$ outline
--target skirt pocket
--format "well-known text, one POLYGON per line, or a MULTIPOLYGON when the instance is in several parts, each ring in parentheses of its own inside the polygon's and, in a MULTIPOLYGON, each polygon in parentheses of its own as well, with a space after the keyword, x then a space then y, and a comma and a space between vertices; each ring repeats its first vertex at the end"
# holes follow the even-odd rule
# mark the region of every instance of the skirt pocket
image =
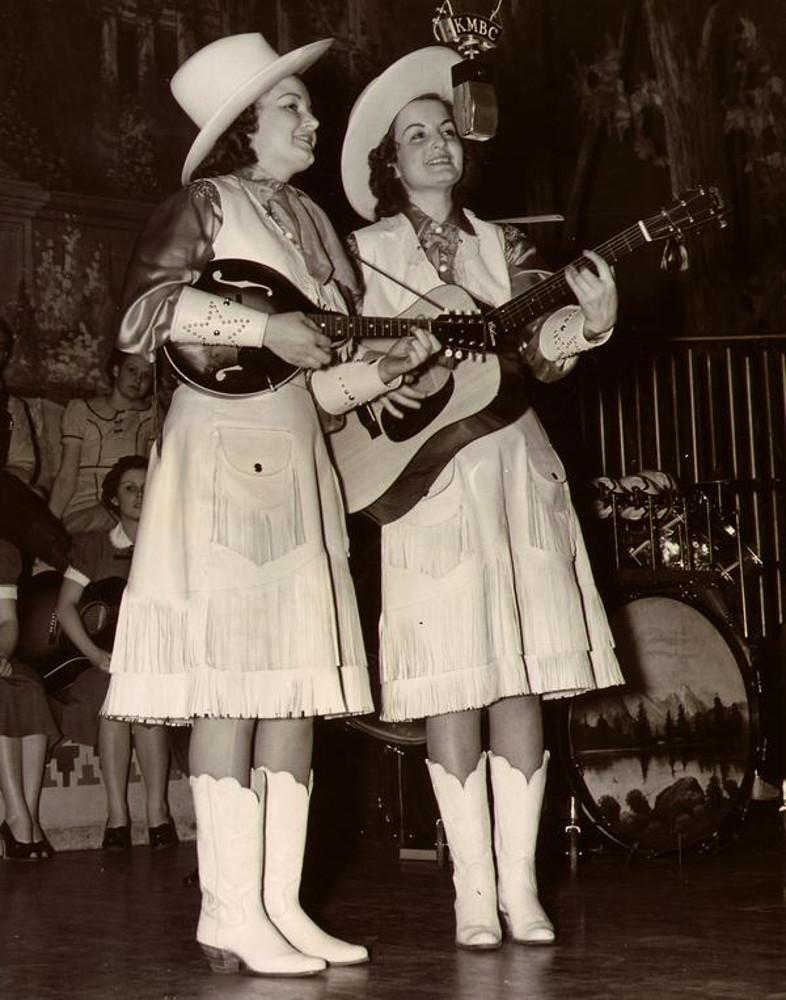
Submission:
POLYGON ((383 532, 382 560, 384 565, 436 578, 442 578, 476 555, 476 549, 470 528, 471 522, 462 499, 461 483, 452 463, 437 480, 428 496, 418 502, 412 512, 386 526, 383 532))
POLYGON ((293 443, 289 432, 271 429, 224 427, 219 429, 213 488, 212 542, 229 549, 261 566, 283 557, 306 541, 300 492, 293 462, 293 443))

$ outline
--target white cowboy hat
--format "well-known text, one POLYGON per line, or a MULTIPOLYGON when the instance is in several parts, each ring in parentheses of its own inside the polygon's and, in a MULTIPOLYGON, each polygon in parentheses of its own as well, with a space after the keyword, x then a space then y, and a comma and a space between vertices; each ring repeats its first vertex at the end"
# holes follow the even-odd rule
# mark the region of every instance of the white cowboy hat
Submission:
POLYGON ((341 161, 342 182, 349 202, 359 215, 369 220, 373 220, 376 200, 369 187, 368 154, 380 144, 397 113, 411 101, 425 94, 434 94, 450 104, 453 100, 451 67, 462 60, 458 53, 443 46, 429 46, 408 54, 394 63, 368 84, 356 101, 351 112, 343 145, 341 161))
POLYGON ((182 184, 188 183, 194 170, 201 162, 221 135, 244 110, 278 82, 288 76, 301 73, 318 59, 332 44, 333 39, 323 39, 291 51, 280 57, 260 33, 244 33, 221 38, 203 47, 188 58, 173 75, 169 88, 181 107, 200 129, 186 157, 181 174, 182 184))

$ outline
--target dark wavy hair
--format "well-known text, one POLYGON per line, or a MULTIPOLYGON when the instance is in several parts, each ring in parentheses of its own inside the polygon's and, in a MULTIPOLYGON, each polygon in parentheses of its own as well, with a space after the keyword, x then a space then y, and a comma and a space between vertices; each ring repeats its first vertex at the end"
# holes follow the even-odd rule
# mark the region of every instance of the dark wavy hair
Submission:
POLYGON ((138 455, 129 455, 119 458, 106 475, 103 481, 101 489, 101 500, 104 506, 112 513, 116 515, 117 501, 117 495, 122 477, 128 470, 147 470, 148 462, 145 457, 138 455))
POLYGON ((231 173, 247 166, 252 166, 257 162, 257 158, 251 146, 250 136, 256 131, 258 124, 258 115, 256 104, 251 104, 241 112, 228 128, 223 132, 210 151, 193 172, 192 179, 220 176, 231 173))
POLYGON ((120 366, 127 358, 139 356, 129 352, 124 352, 117 348, 113 348, 106 362, 105 370, 110 381, 114 385, 115 377, 113 370, 115 366, 120 366))
MULTIPOLYGON (((369 188, 376 199, 375 220, 395 215, 405 210, 409 204, 409 198, 402 183, 393 170, 397 159, 397 149, 394 133, 395 117, 380 143, 368 153, 369 177, 369 188)), ((454 204, 463 208, 474 172, 473 156, 467 144, 462 143, 464 154, 464 168, 462 176, 453 189, 454 204)), ((417 100, 431 99, 440 101, 452 114, 452 105, 437 94, 428 93, 412 99, 417 100)))

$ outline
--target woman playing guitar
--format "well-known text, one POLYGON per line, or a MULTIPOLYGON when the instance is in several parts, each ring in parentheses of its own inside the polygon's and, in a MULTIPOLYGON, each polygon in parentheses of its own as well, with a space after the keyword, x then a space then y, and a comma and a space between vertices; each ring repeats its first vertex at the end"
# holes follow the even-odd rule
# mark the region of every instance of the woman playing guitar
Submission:
MULTIPOLYGON (((429 770, 454 862, 457 945, 468 948, 495 948, 501 943, 500 909, 513 939, 530 945, 554 942, 554 928, 538 902, 534 856, 548 757, 544 752, 540 700, 622 682, 605 614, 595 588, 561 464, 532 408, 524 404, 516 420, 461 447, 414 508, 382 527, 382 610, 380 644, 382 719, 390 722, 426 717, 429 770), (481 709, 488 709, 495 826, 497 885, 486 790, 487 753, 481 751, 481 709)), ((455 193, 463 174, 464 151, 452 117, 451 67, 460 57, 446 48, 432 47, 405 56, 370 84, 357 101, 350 117, 342 158, 344 190, 359 215, 377 222, 353 233, 352 246, 364 269, 364 313, 395 316, 439 283, 454 282, 493 306, 511 299, 511 279, 526 271, 533 282, 544 274, 534 247, 516 231, 484 222, 462 207, 455 193)), ((579 353, 607 341, 616 318, 617 296, 613 275, 604 260, 588 251, 586 265, 568 270, 567 280, 579 304, 560 308, 523 332, 519 355, 506 363, 518 373, 515 392, 526 393, 525 366, 541 381, 559 379, 574 367, 579 353)), ((387 405, 400 410, 421 401, 416 391, 405 385, 388 397, 387 405)))

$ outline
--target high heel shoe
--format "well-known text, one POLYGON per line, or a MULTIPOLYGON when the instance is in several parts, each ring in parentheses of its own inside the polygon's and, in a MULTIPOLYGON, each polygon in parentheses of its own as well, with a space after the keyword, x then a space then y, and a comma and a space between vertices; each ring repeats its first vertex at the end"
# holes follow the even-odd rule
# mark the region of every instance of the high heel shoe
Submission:
POLYGON ((174 822, 171 818, 169 821, 154 827, 149 827, 149 844, 152 851, 161 850, 170 847, 175 846, 179 843, 179 839, 174 822))
POLYGON ((55 855, 56 851, 46 835, 42 835, 42 839, 34 841, 31 846, 31 855, 34 860, 46 860, 51 858, 55 855))
POLYGON ((32 855, 33 844, 28 842, 22 842, 17 840, 5 820, 0 826, 0 838, 3 844, 3 859, 9 861, 15 861, 28 862, 36 860, 32 855))
POLYGON ((102 849, 107 850, 123 850, 131 848, 131 834, 130 823, 122 826, 112 827, 106 826, 102 843, 102 849))

